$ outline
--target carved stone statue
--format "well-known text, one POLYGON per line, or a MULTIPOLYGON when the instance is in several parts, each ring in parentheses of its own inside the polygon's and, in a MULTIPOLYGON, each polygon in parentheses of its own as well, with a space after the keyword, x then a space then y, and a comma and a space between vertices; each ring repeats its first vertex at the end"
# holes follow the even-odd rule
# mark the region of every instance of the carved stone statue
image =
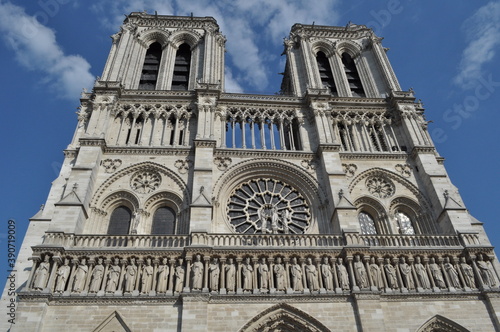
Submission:
POLYGON ((445 284, 440 266, 435 262, 435 258, 431 256, 429 263, 429 269, 430 271, 436 286, 440 288, 446 288, 446 284, 445 284))
POLYGON ((368 288, 369 287, 366 269, 359 255, 355 255, 354 260, 354 270, 358 287, 362 289, 364 288, 368 288))
POLYGON ((252 290, 253 280, 253 268, 250 263, 250 259, 251 258, 247 257, 242 265, 242 275, 243 281, 242 279, 243 289, 244 291, 248 291, 252 290))
POLYGON ((107 293, 112 292, 116 292, 114 291, 118 290, 118 285, 121 271, 121 267, 119 266, 119 262, 118 258, 115 258, 112 265, 110 265, 108 275, 107 277, 106 290, 107 293))
POLYGON ((217 292, 219 288, 219 282, 220 270, 218 258, 213 258, 213 259, 209 267, 210 277, 210 290, 213 292, 217 292))
POLYGON ((34 290, 42 290, 46 287, 49 275, 50 267, 50 256, 45 254, 44 261, 40 263, 34 275, 33 286, 34 290))
POLYGON ((404 285, 407 289, 414 289, 415 287, 411 272, 411 267, 410 265, 406 263, 406 261, 405 257, 401 257, 400 260, 399 265, 402 281, 404 285))
POLYGON ((485 285, 491 287, 495 287, 496 285, 496 279, 493 272, 493 268, 490 262, 488 261, 484 261, 483 256, 482 254, 478 254, 476 262, 481 276, 485 285))
POLYGON ((391 263, 389 258, 385 258, 384 265, 384 270, 386 274, 388 285, 389 288, 394 289, 398 288, 397 275, 396 270, 392 264, 391 263))
POLYGON ((384 284, 381 271, 379 266, 376 264, 375 257, 371 257, 370 259, 369 270, 373 285, 379 289, 382 289, 384 286, 384 284))
POLYGON ((193 290, 201 290, 203 286, 203 273, 204 269, 203 264, 201 261, 201 255, 197 254, 191 268, 192 274, 192 286, 193 290))
POLYGON ((276 262, 273 269, 274 269, 275 279, 276 281, 275 286, 278 291, 285 291, 286 289, 286 273, 285 268, 282 263, 280 257, 276 257, 276 262))
POLYGON ((92 272, 91 280, 89 288, 89 293, 95 293, 99 292, 104 275, 104 271, 103 260, 102 258, 98 258, 98 261, 94 268, 92 272))
POLYGON ((163 258, 161 263, 158 268, 157 275, 157 285, 156 289, 158 293, 165 293, 167 290, 169 274, 170 269, 167 263, 167 258, 163 258))
POLYGON ((63 293, 65 290, 67 282, 70 272, 71 269, 69 265, 69 259, 65 257, 63 265, 57 270, 57 279, 55 289, 54 291, 57 293, 63 293))
POLYGON ((421 262, 421 260, 420 256, 415 257, 414 269, 417 277, 421 287, 424 289, 430 289, 431 287, 430 281, 425 267, 421 262))
POLYGON ((236 268, 233 261, 233 258, 229 258, 228 261, 227 265, 225 266, 226 280, 226 287, 227 291, 231 292, 235 292, 235 288, 236 268))
POLYGON ((178 259, 178 264, 175 269, 175 277, 176 277, 175 281, 175 285, 174 292, 178 292, 178 293, 182 292, 185 274, 185 269, 183 265, 183 259, 178 259))
POLYGON ((342 290, 348 290, 350 289, 349 276, 346 268, 343 263, 343 259, 342 258, 338 258, 337 263, 338 274, 339 286, 342 290))
POLYGON ((459 277, 458 273, 453 265, 450 261, 449 257, 445 257, 444 260, 444 269, 448 276, 448 279, 450 283, 450 286, 457 288, 461 288, 459 277))
POLYGON ((332 269, 328 261, 328 257, 323 257, 322 263, 320 267, 322 279, 323 281, 323 285, 326 290, 333 290, 332 269))
POLYGON ((149 293, 152 289, 153 279, 154 269, 152 265, 151 264, 151 259, 147 257, 146 261, 146 265, 144 265, 142 269, 141 282, 141 293, 145 294, 149 293))
POLYGON ((472 288, 476 288, 476 284, 475 281, 473 268, 468 264, 467 265, 466 258, 461 256, 460 261, 460 267, 467 287, 472 288))
POLYGON ((135 289, 135 283, 137 275, 138 269, 136 265, 135 264, 135 260, 136 259, 132 258, 130 260, 130 264, 126 266, 125 271, 125 292, 133 292, 135 289))
POLYGON ((319 290, 318 272, 316 266, 312 264, 312 260, 311 258, 307 258, 306 262, 305 269, 307 284, 308 288, 312 291, 316 291, 319 290))
POLYGON ((302 270, 301 266, 297 263, 297 258, 293 257, 292 261, 291 270, 292 283, 292 287, 294 291, 303 291, 304 287, 303 288, 302 275, 302 270))
POLYGON ((269 286, 269 267, 266 262, 266 258, 262 257, 258 269, 259 276, 260 288, 262 290, 268 290, 269 286))
POLYGON ((76 293, 79 293, 83 291, 85 286, 86 279, 88 274, 88 267, 86 264, 86 259, 82 258, 76 269, 73 285, 72 291, 76 293))

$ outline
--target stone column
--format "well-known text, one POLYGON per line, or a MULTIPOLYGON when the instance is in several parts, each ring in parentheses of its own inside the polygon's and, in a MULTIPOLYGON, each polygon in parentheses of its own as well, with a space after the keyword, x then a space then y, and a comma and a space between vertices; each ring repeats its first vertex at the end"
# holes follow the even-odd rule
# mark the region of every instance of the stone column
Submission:
POLYGON ((169 261, 170 266, 169 273, 168 285, 166 294, 171 295, 173 294, 174 288, 174 283, 173 279, 175 274, 175 259, 170 258, 169 261))
POLYGON ((351 256, 347 256, 346 259, 348 268, 348 272, 353 291, 360 291, 360 289, 356 282, 354 273, 353 262, 353 257, 351 256))
POLYGON ((238 294, 242 294, 243 292, 241 282, 241 263, 242 259, 241 257, 237 257, 236 260, 236 293, 238 294))
POLYGON ((220 285, 219 290, 220 294, 227 294, 226 288, 225 277, 226 272, 225 271, 225 266, 226 258, 222 258, 221 256, 220 261, 220 285))
POLYGON ((184 287, 183 292, 185 292, 189 293, 191 289, 190 288, 190 281, 191 263, 191 259, 190 257, 186 257, 186 269, 184 287))
POLYGON ((209 264, 210 258, 208 255, 204 255, 203 259, 204 261, 204 276, 202 292, 209 292, 209 283, 208 279, 209 271, 209 264))
POLYGON ((53 263, 52 266, 52 270, 51 270, 49 279, 46 288, 48 293, 49 292, 53 292, 54 287, 55 283, 56 275, 58 268, 60 261, 61 263, 61 258, 58 256, 53 256, 52 259, 53 263))
POLYGON ((100 292, 105 292, 105 290, 107 282, 109 266, 110 265, 112 261, 109 259, 105 259, 103 263, 104 263, 104 269, 103 278, 100 289, 100 292))

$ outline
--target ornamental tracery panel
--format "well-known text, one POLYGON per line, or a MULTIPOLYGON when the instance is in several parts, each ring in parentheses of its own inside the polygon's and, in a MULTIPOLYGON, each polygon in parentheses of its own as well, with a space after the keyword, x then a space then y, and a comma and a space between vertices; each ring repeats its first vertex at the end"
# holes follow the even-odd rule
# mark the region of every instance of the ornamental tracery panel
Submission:
POLYGON ((226 209, 229 221, 235 232, 249 234, 304 234, 310 226, 311 217, 309 205, 299 191, 283 181, 265 178, 251 180, 243 183, 234 189, 229 198, 226 209))

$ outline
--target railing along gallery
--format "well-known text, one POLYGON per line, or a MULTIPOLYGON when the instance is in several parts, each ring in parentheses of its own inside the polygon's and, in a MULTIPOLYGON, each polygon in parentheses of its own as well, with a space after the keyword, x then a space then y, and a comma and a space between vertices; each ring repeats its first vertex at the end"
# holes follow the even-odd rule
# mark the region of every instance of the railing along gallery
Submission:
POLYGON ((47 232, 42 246, 55 245, 66 247, 87 248, 182 248, 188 246, 233 247, 292 247, 296 248, 362 246, 377 247, 455 247, 481 245, 477 233, 464 233, 457 235, 369 235, 352 232, 345 232, 341 235, 305 234, 298 235, 288 234, 220 234, 192 233, 188 235, 78 235, 59 232, 47 232))

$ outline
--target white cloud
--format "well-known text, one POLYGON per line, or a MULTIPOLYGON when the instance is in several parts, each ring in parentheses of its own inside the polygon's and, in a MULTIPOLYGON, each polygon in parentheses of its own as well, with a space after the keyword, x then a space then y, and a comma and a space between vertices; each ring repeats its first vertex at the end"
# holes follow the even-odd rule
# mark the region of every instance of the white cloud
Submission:
POLYGON ((101 16, 105 25, 116 31, 119 25, 123 21, 124 15, 134 11, 141 11, 146 10, 150 13, 157 12, 163 15, 179 15, 212 16, 217 20, 223 34, 227 36, 226 46, 229 59, 226 64, 232 67, 228 72, 232 73, 231 79, 225 81, 237 83, 239 88, 246 87, 253 90, 262 91, 268 88, 271 76, 284 69, 278 67, 278 57, 269 55, 281 47, 283 37, 287 36, 293 23, 333 25, 337 23, 338 19, 335 9, 339 0, 317 0, 312 7, 309 0, 241 0, 227 1, 193 0, 188 1, 180 0, 135 0, 131 1, 117 0, 112 2, 101 2, 93 7, 94 11, 101 16))
POLYGON ((478 78, 482 75, 484 65, 493 59, 500 44, 500 2, 493 1, 478 9, 464 24, 464 28, 467 33, 468 44, 462 53, 462 57, 459 68, 460 71, 454 79, 455 83, 463 88, 468 88, 478 78))
POLYGON ((38 71, 46 74, 45 79, 50 85, 61 97, 74 99, 81 91, 83 87, 87 88, 91 87, 94 79, 90 71, 90 65, 85 59, 78 55, 65 55, 61 48, 57 43, 54 31, 41 24, 33 17, 26 14, 23 8, 9 3, 0 3, 0 32, 5 42, 14 50, 17 60, 25 67, 31 70, 38 71))

